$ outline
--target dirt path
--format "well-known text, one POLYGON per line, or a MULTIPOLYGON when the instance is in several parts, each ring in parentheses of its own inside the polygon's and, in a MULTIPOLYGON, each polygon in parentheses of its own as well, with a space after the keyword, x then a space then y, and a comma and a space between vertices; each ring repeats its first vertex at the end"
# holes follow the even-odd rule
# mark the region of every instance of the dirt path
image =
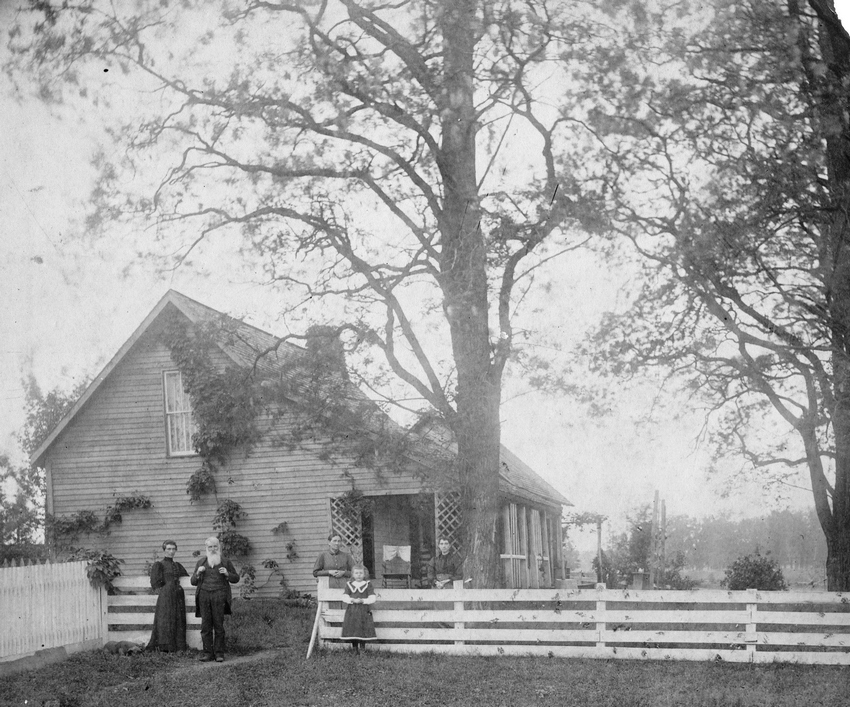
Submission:
MULTIPOLYGON (((259 662, 264 659, 273 657, 279 654, 280 650, 270 649, 251 654, 226 659, 224 663, 217 663, 213 661, 201 662, 196 660, 192 663, 169 671, 169 677, 185 678, 189 682, 192 676, 197 675, 209 670, 220 670, 226 666, 235 666, 259 662)), ((119 695, 138 690, 140 685, 140 680, 146 681, 150 684, 151 677, 127 681, 106 687, 99 694, 119 695)), ((44 707, 54 707, 48 703, 44 707)))

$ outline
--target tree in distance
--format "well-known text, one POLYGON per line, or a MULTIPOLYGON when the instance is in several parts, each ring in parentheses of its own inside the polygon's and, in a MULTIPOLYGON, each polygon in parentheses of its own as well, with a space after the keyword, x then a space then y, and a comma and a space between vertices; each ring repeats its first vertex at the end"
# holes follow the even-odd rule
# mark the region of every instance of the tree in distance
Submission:
POLYGON ((641 263, 630 310, 607 318, 586 348, 598 366, 622 377, 651 366, 663 366, 706 412, 706 433, 718 459, 757 475, 769 494, 782 484, 799 485, 798 470, 804 470, 827 547, 826 571, 830 591, 850 590, 850 220, 850 40, 828 0, 714 0, 708 3, 635 3, 623 27, 630 37, 617 46, 598 47, 593 62, 599 77, 596 109, 589 124, 605 161, 598 174, 605 186, 607 223, 632 245, 641 263))

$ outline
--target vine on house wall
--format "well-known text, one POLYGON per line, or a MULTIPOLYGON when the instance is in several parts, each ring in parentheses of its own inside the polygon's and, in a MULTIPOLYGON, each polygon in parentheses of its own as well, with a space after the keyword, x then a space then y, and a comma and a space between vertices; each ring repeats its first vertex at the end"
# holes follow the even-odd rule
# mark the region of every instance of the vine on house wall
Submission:
POLYGON ((222 555, 230 557, 247 557, 251 551, 251 545, 249 539, 235 530, 237 523, 247 515, 242 509, 240 504, 230 499, 225 499, 218 507, 213 520, 213 530, 216 531, 220 542, 222 555))
MULTIPOLYGON (((289 357, 276 376, 260 381, 255 370, 248 372, 236 366, 221 367, 214 364, 212 354, 224 337, 237 337, 230 319, 223 318, 217 322, 190 326, 182 317, 175 317, 164 329, 161 337, 182 375, 183 386, 190 398, 196 427, 192 442, 201 458, 201 466, 189 477, 186 489, 192 503, 217 492, 216 473, 226 465, 234 449, 241 446, 248 454, 261 435, 257 417, 264 405, 269 405, 274 423, 292 408, 298 412, 274 442, 292 449, 305 440, 322 439, 321 458, 334 464, 338 455, 353 461, 354 466, 372 468, 380 480, 384 471, 397 471, 408 466, 408 455, 415 436, 393 424, 377 404, 361 394, 348 378, 339 327, 314 327, 307 333, 307 355, 289 357)), ((251 551, 250 541, 234 529, 244 513, 238 503, 228 499, 219 506, 213 525, 226 555, 246 557, 251 551)), ((354 518, 373 514, 373 502, 356 489, 346 494, 344 513, 354 518)), ((244 585, 243 594, 249 596, 256 590, 254 566, 245 565, 242 570, 244 585)), ((264 567, 281 576, 282 592, 289 592, 282 571, 274 560, 264 560, 264 567)), ((298 556, 295 539, 288 539, 284 544, 287 560, 293 562, 298 556)), ((284 522, 273 533, 286 533, 284 522)), ((354 480, 349 470, 344 468, 342 474, 354 480)))
MULTIPOLYGON (((281 589, 279 596, 283 600, 300 600, 305 601, 310 599, 309 595, 303 595, 298 591, 290 589, 282 568, 276 560, 267 558, 260 565, 265 569, 270 570, 268 577, 260 586, 256 586, 256 572, 254 566, 249 564, 244 566, 239 574, 243 579, 240 589, 240 597, 245 598, 250 598, 260 589, 268 584, 274 576, 278 576, 281 589)), ((297 541, 293 538, 289 538, 284 544, 287 560, 293 563, 299 556, 297 549, 297 541)), ((273 535, 284 535, 288 533, 288 526, 285 520, 270 530, 273 535)))
POLYGON ((102 518, 94 511, 85 509, 70 515, 54 516, 47 514, 45 524, 47 535, 57 547, 68 547, 72 544, 82 535, 106 535, 112 525, 121 523, 123 519, 122 512, 132 509, 150 509, 153 505, 151 499, 146 495, 121 496, 113 504, 107 507, 102 518))
POLYGON ((211 354, 222 333, 227 333, 222 324, 197 325, 190 328, 184 321, 174 318, 163 330, 162 339, 181 373, 183 387, 190 397, 196 430, 193 439, 195 449, 202 459, 201 467, 193 473, 187 483, 187 493, 193 503, 207 494, 216 493, 215 472, 227 463, 233 450, 241 446, 248 453, 261 434, 256 421, 261 399, 252 375, 234 365, 227 366, 222 370, 214 364, 211 354))
POLYGON ((121 575, 120 566, 124 561, 103 550, 83 547, 73 547, 73 543, 82 535, 107 535, 112 525, 119 524, 123 521, 123 512, 133 509, 149 509, 153 505, 149 497, 142 495, 118 497, 112 505, 106 508, 103 518, 92 510, 82 510, 68 516, 47 516, 45 525, 47 534, 55 546, 68 550, 68 561, 83 560, 87 562, 86 570, 90 583, 96 587, 105 587, 109 595, 115 592, 112 580, 121 575))
POLYGON ((116 499, 115 503, 107 508, 104 520, 104 526, 107 530, 111 524, 117 523, 121 523, 123 519, 122 512, 133 509, 148 509, 152 507, 151 499, 148 496, 140 495, 134 496, 126 496, 116 499))
MULTIPOLYGON (((353 488, 338 497, 337 502, 337 510, 348 521, 355 526, 359 524, 361 519, 371 517, 374 513, 375 502, 372 498, 368 497, 359 489, 353 488)), ((339 529, 334 528, 335 531, 339 529)))

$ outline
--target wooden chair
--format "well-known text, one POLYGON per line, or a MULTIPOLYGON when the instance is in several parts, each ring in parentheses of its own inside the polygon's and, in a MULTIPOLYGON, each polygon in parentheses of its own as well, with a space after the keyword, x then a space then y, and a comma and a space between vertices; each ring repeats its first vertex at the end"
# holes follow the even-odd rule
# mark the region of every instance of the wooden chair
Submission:
POLYGON ((404 587, 411 588, 412 584, 411 577, 411 546, 395 546, 383 545, 383 552, 382 575, 382 587, 387 588, 394 586, 397 583, 404 587))

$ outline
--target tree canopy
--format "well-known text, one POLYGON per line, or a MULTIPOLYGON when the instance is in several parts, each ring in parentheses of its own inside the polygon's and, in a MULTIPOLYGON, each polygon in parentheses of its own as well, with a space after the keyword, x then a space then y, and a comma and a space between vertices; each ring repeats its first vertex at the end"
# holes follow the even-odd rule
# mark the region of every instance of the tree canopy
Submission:
MULTIPOLYGON (((0 559, 30 557, 43 554, 43 547, 32 547, 42 542, 45 526, 45 481, 44 469, 28 464, 18 465, 6 455, 0 455, 0 559), (8 480, 11 492, 4 492, 2 486, 8 480)), ((25 422, 17 437, 21 450, 27 457, 36 449, 75 402, 86 386, 84 381, 70 391, 55 389, 44 393, 33 376, 29 375, 22 381, 25 394, 25 422)))
POLYGON ((847 84, 850 79, 850 40, 829 2, 718 1, 698 6, 664 3, 633 6, 628 41, 595 54, 601 70, 599 103, 590 124, 605 160, 606 210, 612 229, 627 238, 644 261, 632 308, 625 315, 607 317, 590 347, 599 360, 614 361, 613 371, 620 374, 650 365, 665 366, 711 410, 707 426, 718 458, 737 458, 752 470, 767 470, 766 481, 787 481, 798 466, 807 469, 815 507, 830 550, 827 562, 830 589, 850 587, 850 423, 848 419, 850 356, 850 232, 847 221, 850 162, 847 84))
POLYGON ((95 160, 101 177, 93 195, 88 231, 110 237, 146 228, 134 245, 143 254, 167 252, 174 267, 215 252, 216 243, 237 242, 241 256, 262 264, 264 277, 281 292, 281 311, 292 319, 316 302, 337 299, 351 334, 347 348, 381 352, 385 370, 402 383, 408 408, 437 410, 451 429, 458 448, 457 478, 466 503, 468 564, 476 583, 494 584, 498 568, 494 539, 499 467, 499 408, 503 374, 510 357, 519 357, 530 327, 517 327, 516 311, 538 278, 540 265, 579 245, 598 224, 582 158, 581 120, 589 113, 585 96, 551 101, 552 88, 571 84, 588 45, 613 37, 592 4, 565 4, 548 0, 405 0, 395 3, 349 0, 302 2, 139 2, 131 6, 85 0, 59 6, 35 1, 12 30, 13 74, 22 81, 35 78, 41 98, 51 101, 84 101, 121 120, 110 128, 111 142, 95 160))

